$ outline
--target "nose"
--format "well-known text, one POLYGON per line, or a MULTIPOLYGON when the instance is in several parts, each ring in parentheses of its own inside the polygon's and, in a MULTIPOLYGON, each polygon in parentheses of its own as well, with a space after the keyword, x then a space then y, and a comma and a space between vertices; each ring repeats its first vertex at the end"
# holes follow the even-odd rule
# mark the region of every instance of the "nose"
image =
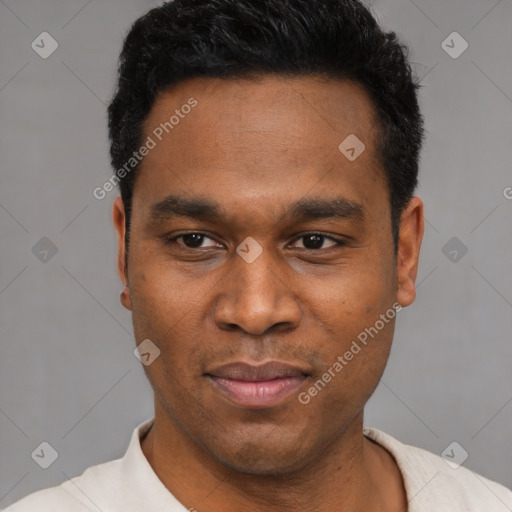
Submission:
POLYGON ((279 262, 269 250, 263 250, 262 254, 249 264, 237 254, 233 255, 233 261, 225 276, 221 281, 218 295, 215 299, 214 312, 214 319, 217 326, 224 330, 233 330, 240 329, 249 334, 260 335, 272 330, 281 332, 294 329, 299 325, 302 313, 297 298, 292 290, 289 274, 290 270, 283 262, 279 262))

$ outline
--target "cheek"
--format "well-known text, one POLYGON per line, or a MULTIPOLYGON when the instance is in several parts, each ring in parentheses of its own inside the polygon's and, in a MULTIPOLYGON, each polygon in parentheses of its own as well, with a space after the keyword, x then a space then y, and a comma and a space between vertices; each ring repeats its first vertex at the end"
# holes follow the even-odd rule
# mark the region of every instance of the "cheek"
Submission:
MULTIPOLYGON (((148 258, 142 263, 139 258, 134 257, 131 262, 133 271, 130 280, 132 311, 132 318, 135 337, 137 344, 148 338, 160 349, 161 354, 160 359, 169 363, 176 369, 186 365, 193 347, 190 341, 197 338, 191 330, 191 324, 201 308, 200 300, 201 296, 196 284, 192 281, 187 285, 179 281, 179 275, 171 272, 165 265, 148 258)), ((153 368, 146 368, 153 373, 153 368)))
POLYGON ((396 290, 393 284, 393 272, 391 261, 383 261, 382 257, 373 257, 362 256, 357 262, 334 269, 330 274, 315 282, 309 281, 309 287, 302 292, 311 311, 336 333, 343 334, 342 339, 352 336, 356 336, 361 330, 374 324, 376 320, 392 306, 396 290))
POLYGON ((347 324, 341 325, 335 336, 331 338, 331 344, 323 346, 323 364, 321 370, 312 377, 310 385, 302 396, 303 402, 310 399, 321 410, 327 413, 336 411, 346 416, 346 420, 360 412, 363 407, 376 388, 381 378, 389 358, 394 326, 392 319, 388 319, 388 323, 383 326, 374 319, 371 323, 347 324))
POLYGON ((327 334, 322 338, 323 371, 328 373, 314 377, 334 382, 332 388, 338 390, 337 396, 331 396, 335 400, 347 400, 346 390, 349 389, 364 396, 372 392, 384 370, 390 351, 393 335, 396 312, 392 274, 391 260, 384 262, 382 258, 370 258, 364 264, 352 266, 331 276, 327 283, 310 290, 308 306, 314 317, 313 322, 317 325, 323 325, 323 329, 327 334))
POLYGON ((191 278, 164 257, 161 252, 147 249, 139 251, 134 246, 133 255, 130 260, 130 279, 132 292, 132 301, 134 305, 134 314, 143 314, 157 324, 169 328, 194 311, 200 304, 205 290, 208 286, 207 279, 202 278, 198 279, 191 278))

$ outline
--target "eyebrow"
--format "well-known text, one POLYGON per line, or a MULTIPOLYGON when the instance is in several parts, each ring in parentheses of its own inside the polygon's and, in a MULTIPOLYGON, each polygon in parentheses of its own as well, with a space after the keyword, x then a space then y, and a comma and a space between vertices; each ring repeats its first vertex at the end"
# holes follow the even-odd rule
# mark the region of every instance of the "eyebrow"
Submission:
MULTIPOLYGON (((327 199, 321 198, 303 199, 291 204, 283 218, 306 220, 312 220, 334 218, 353 220, 361 222, 366 219, 366 211, 362 205, 346 198, 338 197, 327 199)), ((221 222, 225 217, 223 209, 217 202, 202 197, 187 197, 171 195, 151 206, 150 217, 152 221, 165 220, 178 216, 207 221, 216 221, 221 222)))
POLYGON ((311 220, 329 218, 352 219, 360 222, 365 220, 366 214, 364 207, 360 204, 342 197, 330 199, 302 199, 292 204, 288 215, 293 218, 297 218, 307 220, 311 220))
POLYGON ((150 217, 153 220, 166 219, 179 216, 202 220, 221 220, 222 216, 222 212, 220 207, 216 202, 206 199, 193 197, 189 198, 181 196, 171 195, 151 206, 150 217))

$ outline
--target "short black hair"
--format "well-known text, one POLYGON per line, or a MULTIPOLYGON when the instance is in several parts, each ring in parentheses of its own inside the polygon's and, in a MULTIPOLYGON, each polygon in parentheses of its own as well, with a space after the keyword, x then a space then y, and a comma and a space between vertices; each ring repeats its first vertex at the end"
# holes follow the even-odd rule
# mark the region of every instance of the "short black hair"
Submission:
MULTIPOLYGON (((355 81, 362 85, 373 102, 378 118, 377 145, 389 190, 392 232, 396 251, 401 213, 412 197, 417 184, 419 157, 423 136, 423 121, 417 99, 418 84, 415 80, 408 61, 407 49, 398 39, 394 32, 384 32, 367 8, 358 0, 173 0, 151 10, 135 22, 126 36, 120 56, 117 87, 108 109, 111 163, 115 171, 122 168, 142 143, 142 127, 159 92, 184 80, 197 77, 228 78, 248 78, 256 74, 291 75, 297 76, 322 75, 335 79, 355 81)), ((138 165, 118 181, 126 212, 127 244, 129 239, 132 194, 138 165)))

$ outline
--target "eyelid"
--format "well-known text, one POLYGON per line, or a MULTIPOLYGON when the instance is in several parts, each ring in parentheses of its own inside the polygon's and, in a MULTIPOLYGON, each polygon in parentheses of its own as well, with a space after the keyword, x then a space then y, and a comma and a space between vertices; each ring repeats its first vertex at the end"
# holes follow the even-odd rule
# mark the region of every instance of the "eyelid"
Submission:
MULTIPOLYGON (((293 243, 302 238, 309 236, 315 235, 324 237, 326 239, 336 243, 335 245, 339 247, 346 245, 348 243, 343 238, 339 238, 329 234, 318 231, 310 231, 299 234, 292 242, 293 243)), ((318 252, 329 249, 330 248, 324 249, 310 249, 304 248, 307 250, 318 252)), ((335 247, 335 246, 331 247, 331 248, 335 247)))
MULTIPOLYGON (((210 235, 204 232, 198 231, 187 231, 189 232, 184 232, 163 237, 164 243, 169 244, 176 241, 176 240, 185 236, 195 234, 205 236, 203 237, 208 238, 218 244, 223 245, 210 235)), ((208 247, 204 248, 190 248, 180 244, 183 248, 192 250, 197 249, 208 249, 208 247)))
MULTIPOLYGON (((345 246, 347 242, 342 238, 338 238, 332 235, 328 234, 318 231, 308 231, 302 233, 298 235, 292 240, 292 244, 304 237, 309 236, 315 235, 324 237, 326 239, 336 243, 336 245, 329 248, 340 247, 345 246)), ((195 234, 205 236, 203 237, 208 238, 218 244, 223 245, 219 242, 213 237, 206 233, 201 231, 188 231, 164 237, 164 243, 169 244, 177 239, 181 238, 187 235, 195 234)), ((180 244, 183 248, 188 249, 194 250, 201 249, 208 249, 208 247, 191 248, 180 244)), ((318 252, 329 249, 313 249, 303 248, 306 250, 318 252)))

